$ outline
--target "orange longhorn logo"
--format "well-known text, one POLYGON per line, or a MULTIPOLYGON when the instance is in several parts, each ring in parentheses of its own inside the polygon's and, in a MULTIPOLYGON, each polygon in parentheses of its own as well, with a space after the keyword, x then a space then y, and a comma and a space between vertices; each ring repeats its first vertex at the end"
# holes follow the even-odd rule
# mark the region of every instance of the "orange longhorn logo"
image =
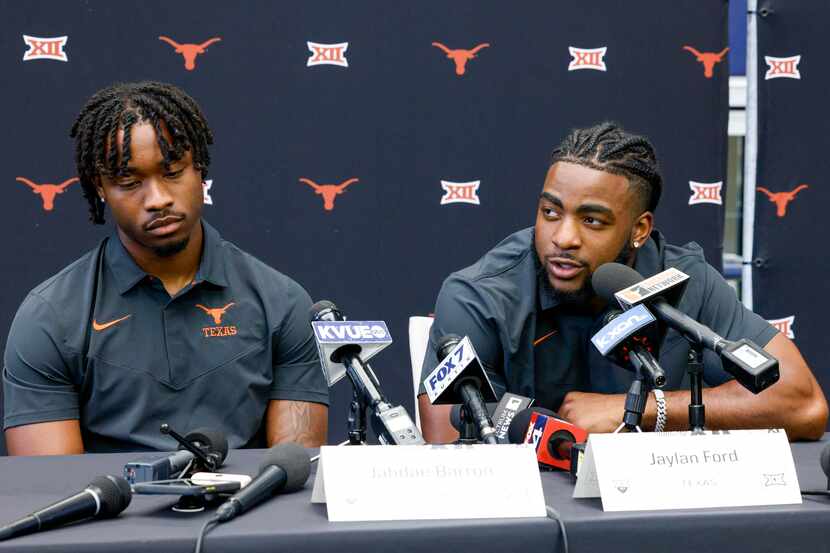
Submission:
POLYGON ((476 55, 481 49, 489 47, 490 43, 482 43, 469 50, 463 49, 458 49, 452 50, 440 42, 432 42, 432 45, 440 49, 446 53, 448 58, 453 60, 455 64, 455 69, 456 75, 461 76, 465 74, 466 68, 466 63, 477 56, 476 55))
POLYGON ((709 52, 701 52, 690 46, 684 44, 683 48, 696 56, 696 60, 704 65, 704 74, 705 78, 710 79, 713 77, 713 73, 714 65, 723 61, 723 56, 729 51, 729 47, 725 48, 719 53, 709 52))
POLYGON ((71 178, 59 184, 37 184, 24 177, 16 177, 16 181, 26 184, 34 191, 32 192, 41 196, 43 203, 43 209, 46 211, 52 211, 54 207, 54 199, 57 194, 62 194, 68 186, 79 180, 77 177, 71 178))
POLYGON ((334 208, 334 202, 337 195, 342 194, 349 185, 359 181, 357 178, 351 178, 338 185, 328 184, 320 185, 309 179, 305 178, 301 178, 298 180, 312 187, 317 195, 322 195, 324 202, 324 207, 325 211, 332 211, 334 208))
POLYGON ((770 201, 774 203, 777 209, 776 213, 777 217, 782 218, 786 215, 787 206, 789 202, 795 199, 795 196, 802 190, 810 187, 806 184, 801 184, 793 190, 788 192, 778 192, 774 193, 763 187, 757 187, 757 190, 766 194, 770 201))
POLYGON ((214 322, 218 325, 222 323, 222 318, 225 314, 226 310, 236 303, 232 302, 220 308, 209 308, 204 306, 200 304, 195 305, 202 310, 207 314, 213 318, 214 322))
POLYGON ((197 55, 205 53, 208 46, 214 43, 223 40, 219 37, 214 37, 200 44, 180 44, 165 36, 159 36, 159 39, 171 45, 175 50, 175 52, 183 55, 185 62, 185 69, 192 72, 195 68, 195 60, 197 55))

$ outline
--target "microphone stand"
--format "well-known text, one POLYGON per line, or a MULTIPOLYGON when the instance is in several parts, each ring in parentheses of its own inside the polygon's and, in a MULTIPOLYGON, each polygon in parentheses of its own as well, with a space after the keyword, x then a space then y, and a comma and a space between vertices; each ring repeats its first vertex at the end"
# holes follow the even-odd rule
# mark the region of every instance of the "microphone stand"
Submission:
POLYGON ((462 405, 460 413, 461 425, 460 437, 457 443, 466 445, 479 443, 477 428, 472 416, 467 409, 466 405, 462 405))
POLYGON ((618 433, 624 429, 629 432, 642 432, 640 426, 650 388, 646 382, 642 370, 638 367, 635 372, 635 378, 632 382, 626 395, 625 404, 625 409, 622 422, 613 433, 618 433))
POLYGON ((350 408, 348 416, 348 441, 349 445, 362 445, 366 443, 366 410, 367 406, 362 394, 359 394, 357 388, 353 386, 353 398, 350 404, 350 408))
POLYGON ((703 347, 701 344, 690 342, 690 349, 688 355, 688 362, 687 369, 690 379, 689 429, 695 434, 699 434, 704 431, 705 421, 705 408, 703 402, 703 347))

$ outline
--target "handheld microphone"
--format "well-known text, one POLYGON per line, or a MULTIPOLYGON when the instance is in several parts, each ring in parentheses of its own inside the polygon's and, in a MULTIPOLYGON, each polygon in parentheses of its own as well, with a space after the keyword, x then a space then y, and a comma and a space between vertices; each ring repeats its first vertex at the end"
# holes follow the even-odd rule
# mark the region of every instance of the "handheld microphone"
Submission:
POLYGON ((468 337, 461 339, 458 335, 450 334, 441 338, 437 345, 437 356, 440 361, 439 365, 424 379, 424 385, 431 403, 435 405, 448 404, 463 404, 465 411, 464 418, 468 418, 475 423, 479 440, 488 444, 497 444, 496 432, 484 401, 496 401, 495 393, 468 337))
MULTIPOLYGON (((496 433, 496 437, 499 444, 511 444, 508 434, 511 423, 517 414, 531 406, 534 400, 517 394, 506 392, 499 401, 498 404, 490 403, 486 403, 487 410, 491 417, 496 433)), ((475 424, 463 418, 463 405, 453 405, 450 414, 450 423, 462 436, 462 444, 465 429, 464 425, 468 423, 475 424)))
POLYGON ((510 442, 516 444, 527 443, 535 445, 538 464, 546 467, 571 470, 571 452, 574 445, 587 441, 588 432, 577 426, 560 418, 553 412, 547 409, 539 407, 533 407, 519 412, 514 418, 510 425, 508 433, 510 442))
MULTIPOLYGON (((386 399, 381 391, 379 381, 370 366, 361 358, 362 346, 354 342, 344 344, 334 349, 326 360, 325 348, 320 348, 321 360, 325 363, 332 362, 343 366, 356 392, 371 410, 373 428, 381 444, 386 445, 417 445, 425 443, 421 434, 403 406, 393 406, 386 399)), ((311 306, 310 317, 312 324, 324 321, 333 322, 342 322, 346 320, 334 303, 327 301, 320 301, 311 306)), ((371 337, 366 340, 371 340, 372 328, 367 325, 357 325, 352 330, 357 337, 365 330, 356 328, 367 326, 366 333, 371 337)), ((319 327, 315 327, 315 337, 320 345, 319 327)), ((345 337, 350 329, 341 326, 345 337)), ((384 330, 378 326, 376 332, 384 330)))
MULTIPOLYGON (((180 445, 179 450, 165 457, 131 462, 124 466, 123 475, 130 484, 172 479, 178 476, 190 465, 190 473, 205 471, 214 472, 222 465, 227 456, 228 450, 228 443, 225 434, 221 431, 209 428, 199 428, 189 433, 181 440, 188 445, 180 445), (197 457, 194 452, 183 448, 195 449, 201 454, 197 457)), ((163 429, 178 439, 181 437, 164 424, 163 429)))
POLYGON ((130 504, 132 493, 129 483, 121 476, 104 475, 97 477, 82 491, 56 503, 0 528, 0 541, 19 536, 90 518, 108 518, 117 516, 130 504))
POLYGON ((301 489, 305 484, 310 473, 311 460, 305 449, 295 443, 286 443, 274 446, 267 451, 265 460, 261 465, 259 474, 245 487, 237 492, 216 510, 216 519, 220 522, 226 522, 241 514, 267 499, 279 493, 289 493, 301 489))
POLYGON ((654 357, 659 351, 658 327, 656 319, 644 305, 639 305, 625 312, 613 310, 604 317, 604 326, 590 339, 599 352, 619 366, 626 369, 641 373, 648 378, 653 387, 660 388, 666 384, 665 373, 654 357))
POLYGON ((618 301, 623 308, 627 309, 644 302, 657 317, 680 333, 689 341, 711 350, 720 356, 724 369, 734 376, 737 381, 756 395, 779 380, 779 365, 777 360, 751 340, 743 339, 733 342, 720 336, 707 327, 678 310, 667 298, 671 299, 675 304, 679 301, 678 291, 684 286, 689 277, 673 267, 646 280, 632 267, 617 263, 608 263, 599 267, 592 276, 592 285, 598 296, 608 302, 618 301))

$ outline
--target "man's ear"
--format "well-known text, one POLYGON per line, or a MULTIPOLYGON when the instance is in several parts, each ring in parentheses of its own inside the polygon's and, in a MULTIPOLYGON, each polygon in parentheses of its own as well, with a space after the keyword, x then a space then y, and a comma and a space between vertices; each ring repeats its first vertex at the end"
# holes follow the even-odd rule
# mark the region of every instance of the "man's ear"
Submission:
POLYGON ((635 249, 643 246, 649 237, 653 229, 653 222, 654 216, 651 211, 645 211, 635 219, 632 229, 632 245, 635 249))
POLYGON ((101 201, 105 203, 105 194, 102 182, 100 175, 97 175, 94 179, 96 193, 101 201))

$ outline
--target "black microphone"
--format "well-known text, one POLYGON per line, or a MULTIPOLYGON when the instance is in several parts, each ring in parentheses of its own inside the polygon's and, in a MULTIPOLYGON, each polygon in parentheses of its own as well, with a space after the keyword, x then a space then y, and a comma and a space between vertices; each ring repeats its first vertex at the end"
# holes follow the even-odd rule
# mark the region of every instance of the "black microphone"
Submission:
MULTIPOLYGON (((343 365, 357 395, 359 395, 371 411, 372 426, 380 442, 384 445, 421 445, 425 443, 419 430, 403 406, 394 406, 388 402, 381 390, 379 381, 370 366, 360 358, 361 346, 357 344, 346 344, 336 349, 330 356, 331 361, 343 365)), ((310 309, 310 322, 325 321, 345 321, 346 319, 333 302, 324 300, 316 303, 310 309)))
POLYGON ((305 449, 295 443, 286 443, 274 446, 266 452, 266 458, 262 464, 258 475, 244 488, 237 492, 216 510, 216 519, 220 522, 226 522, 276 494, 281 492, 288 493, 296 491, 302 488, 309 477, 311 461, 309 456, 305 449))
POLYGON ((600 353, 622 368, 641 373, 648 378, 653 387, 660 388, 666 384, 665 373, 654 356, 659 353, 659 333, 657 321, 644 305, 626 311, 612 310, 604 316, 602 328, 590 339, 600 353))
POLYGON ((599 297, 608 302, 616 302, 618 295, 624 295, 629 306, 645 303, 653 313, 669 326, 679 332, 690 342, 707 348, 719 355, 723 363, 724 369, 734 376, 738 382, 752 392, 757 394, 779 380, 779 366, 777 360, 751 340, 743 339, 734 342, 721 337, 709 328, 688 316, 669 303, 664 296, 672 289, 676 292, 677 288, 673 286, 678 274, 688 279, 686 275, 676 270, 668 270, 674 274, 661 283, 656 276, 650 278, 648 283, 641 282, 645 279, 633 268, 617 263, 607 263, 597 268, 592 277, 592 286, 599 297))
POLYGON ((121 476, 103 475, 97 477, 82 491, 56 503, 0 528, 0 541, 19 536, 90 518, 109 518, 117 516, 130 504, 132 493, 129 483, 121 476))
MULTIPOLYGON (((476 426, 479 440, 487 444, 497 444, 496 432, 482 394, 482 388, 486 386, 492 396, 492 388, 485 372, 476 359, 472 359, 467 366, 447 377, 447 386, 431 403, 436 404, 459 401, 464 405, 466 413, 476 426), (474 372, 464 372, 468 367, 475 368, 474 372)), ((442 337, 436 345, 438 361, 444 361, 463 339, 456 334, 449 334, 442 337)), ((453 366, 450 370, 456 369, 457 364, 453 366)))

